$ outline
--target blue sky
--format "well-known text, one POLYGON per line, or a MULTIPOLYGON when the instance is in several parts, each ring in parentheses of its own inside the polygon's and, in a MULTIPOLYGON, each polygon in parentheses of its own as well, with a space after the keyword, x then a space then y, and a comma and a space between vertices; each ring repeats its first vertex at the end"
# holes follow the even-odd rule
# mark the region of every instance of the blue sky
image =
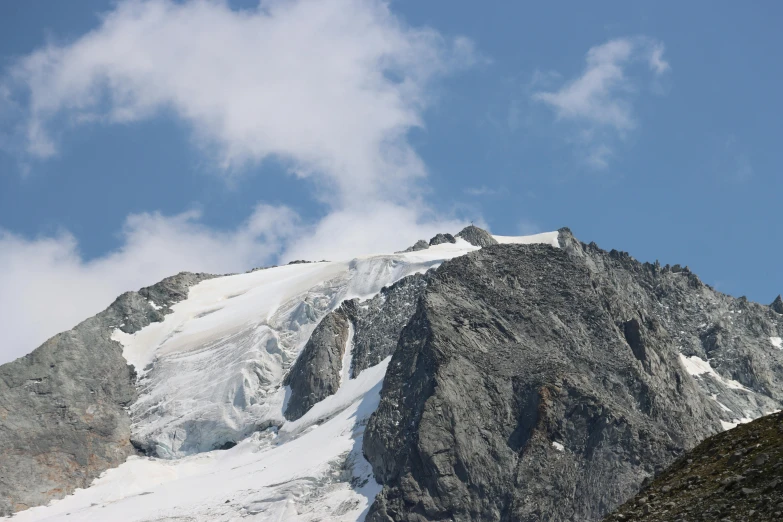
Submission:
POLYGON ((782 109, 780 98, 783 7, 777 2, 605 2, 489 3, 397 0, 388 4, 355 0, 269 2, 259 11, 255 2, 114 2, 93 0, 80 2, 0 2, 0 293, 2 308, 12 310, 0 324, 11 335, 12 355, 24 353, 52 334, 105 307, 115 295, 181 270, 236 271, 295 257, 324 258, 403 246, 438 229, 452 230, 473 219, 499 234, 516 235, 569 226, 581 240, 630 252, 636 259, 689 265, 702 279, 725 292, 767 303, 783 290, 780 222, 782 109))

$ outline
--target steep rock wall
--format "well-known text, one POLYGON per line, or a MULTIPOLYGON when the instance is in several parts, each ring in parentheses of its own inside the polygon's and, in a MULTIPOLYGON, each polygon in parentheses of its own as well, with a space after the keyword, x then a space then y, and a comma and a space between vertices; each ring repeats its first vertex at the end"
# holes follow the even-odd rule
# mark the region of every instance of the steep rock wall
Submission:
POLYGON ((121 345, 110 337, 117 327, 130 334, 153 322, 161 322, 171 305, 185 298, 190 286, 212 275, 183 273, 136 292, 128 292, 120 296, 104 311, 78 325, 72 330, 56 335, 31 353, 10 363, 0 366, 0 514, 7 514, 63 497, 77 488, 85 488, 103 471, 120 464, 135 451, 130 442, 130 418, 126 408, 136 399, 135 372, 123 358, 121 345))
POLYGON ((643 481, 738 415, 759 415, 780 405, 781 389, 774 374, 782 355, 768 342, 783 326, 772 310, 716 293, 684 269, 638 263, 626 254, 579 243, 566 229, 560 232, 561 249, 540 245, 495 245, 447 262, 436 271, 420 302, 417 313, 403 331, 384 382, 380 406, 368 424, 363 449, 383 487, 367 520, 596 520, 635 493, 643 481), (711 373, 696 374, 687 363, 689 354, 702 354, 706 343, 725 357, 711 373), (735 306, 743 306, 743 319, 719 323, 731 333, 716 344, 703 334, 735 306))

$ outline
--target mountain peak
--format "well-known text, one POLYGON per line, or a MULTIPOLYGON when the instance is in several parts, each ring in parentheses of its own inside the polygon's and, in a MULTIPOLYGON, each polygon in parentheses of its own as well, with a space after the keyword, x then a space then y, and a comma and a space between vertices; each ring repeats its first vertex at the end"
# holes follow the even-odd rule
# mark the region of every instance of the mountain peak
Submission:
POLYGON ((776 312, 780 314, 783 314, 783 298, 781 298, 781 295, 778 295, 775 300, 771 303, 770 307, 776 312))
POLYGON ((473 225, 469 225, 457 234, 456 237, 461 238, 473 245, 479 247, 484 247, 498 244, 498 241, 487 231, 473 225))

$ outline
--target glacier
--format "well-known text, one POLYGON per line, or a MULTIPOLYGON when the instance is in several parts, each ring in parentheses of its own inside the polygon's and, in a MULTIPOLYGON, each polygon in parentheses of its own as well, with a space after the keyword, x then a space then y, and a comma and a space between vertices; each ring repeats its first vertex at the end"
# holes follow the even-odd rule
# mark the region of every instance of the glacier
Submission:
MULTIPOLYGON (((176 304, 161 323, 153 323, 132 335, 117 329, 111 337, 123 345, 123 355, 137 371, 139 398, 130 408, 133 443, 148 456, 132 456, 123 464, 102 474, 92 485, 60 500, 15 514, 15 521, 102 520, 148 521, 247 520, 268 521, 362 520, 380 488, 362 454, 362 438, 367 418, 375 411, 389 358, 351 378, 344 370, 338 392, 318 403, 300 419, 286 422, 283 413, 289 392, 281 382, 321 318, 348 299, 368 299, 402 278, 434 268, 449 259, 479 249, 459 237, 455 243, 444 243, 413 252, 365 256, 346 261, 299 263, 204 280, 191 288, 187 299, 176 304)), ((513 237, 495 236, 499 243, 544 243, 557 245, 557 232, 530 236, 513 237)), ((351 364, 351 339, 342 364, 351 364)))

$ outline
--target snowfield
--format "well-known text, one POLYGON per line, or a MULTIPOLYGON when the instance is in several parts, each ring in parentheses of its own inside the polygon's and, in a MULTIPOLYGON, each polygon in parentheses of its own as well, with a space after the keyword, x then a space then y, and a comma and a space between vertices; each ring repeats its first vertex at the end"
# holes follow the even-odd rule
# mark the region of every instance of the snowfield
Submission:
MULTIPOLYGON (((269 521, 362 520, 380 488, 362 454, 363 431, 367 420, 377 406, 388 359, 350 379, 344 369, 339 392, 317 404, 298 421, 286 422, 283 413, 288 392, 281 382, 319 321, 345 299, 371 297, 403 277, 432 269, 446 260, 478 249, 460 238, 455 244, 446 243, 416 252, 368 256, 348 261, 295 264, 206 280, 191 288, 187 299, 174 305, 163 322, 152 324, 132 335, 116 330, 112 337, 123 345, 123 356, 137 369, 139 398, 130 408, 133 439, 156 457, 130 457, 123 465, 102 474, 91 486, 60 500, 15 514, 13 521, 269 521)), ((519 237, 494 236, 500 243, 545 243, 557 246, 557 232, 519 237)), ((349 339, 343 365, 350 365, 352 343, 349 339)))

